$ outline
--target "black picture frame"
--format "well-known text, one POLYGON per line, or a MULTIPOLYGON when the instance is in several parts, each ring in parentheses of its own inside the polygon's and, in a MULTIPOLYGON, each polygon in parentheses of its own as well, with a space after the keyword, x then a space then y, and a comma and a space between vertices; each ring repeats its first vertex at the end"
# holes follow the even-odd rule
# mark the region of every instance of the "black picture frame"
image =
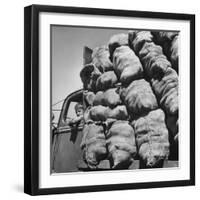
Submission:
POLYGON ((119 10, 103 9, 92 8, 74 7, 53 6, 41 5, 32 5, 24 8, 24 93, 24 167, 24 192, 31 195, 39 195, 54 194, 67 193, 88 192, 132 189, 155 188, 181 186, 195 185, 195 15, 189 14, 162 13, 158 12, 151 12, 119 10), (159 182, 133 183, 123 184, 95 185, 91 186, 46 188, 39 188, 39 15, 41 12, 56 13, 68 13, 85 14, 107 16, 137 17, 144 18, 179 20, 187 20, 190 24, 190 179, 188 180, 167 181, 159 182))

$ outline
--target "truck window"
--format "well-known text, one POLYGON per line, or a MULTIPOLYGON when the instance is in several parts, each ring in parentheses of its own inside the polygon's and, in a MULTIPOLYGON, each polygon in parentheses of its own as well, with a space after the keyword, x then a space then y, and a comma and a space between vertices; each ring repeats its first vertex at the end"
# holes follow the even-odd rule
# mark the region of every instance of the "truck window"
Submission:
POLYGON ((74 101, 70 101, 69 104, 68 108, 66 112, 67 112, 67 115, 65 117, 65 123, 66 125, 70 125, 70 127, 75 126, 75 127, 78 126, 83 123, 83 108, 82 103, 74 101))
POLYGON ((69 105, 66 117, 65 121, 66 120, 67 122, 68 119, 72 119, 76 117, 75 106, 77 103, 78 102, 71 101, 69 105))
MULTIPOLYGON (((58 128, 65 127, 70 121, 71 119, 71 123, 78 122, 79 120, 79 118, 77 118, 75 107, 78 102, 83 102, 83 93, 82 88, 81 90, 75 91, 75 92, 70 94, 65 100, 62 107, 62 111, 61 111, 59 120, 58 124, 58 128)), ((79 110, 78 115, 80 112, 79 110)), ((71 128, 71 125, 70 126, 71 128)))

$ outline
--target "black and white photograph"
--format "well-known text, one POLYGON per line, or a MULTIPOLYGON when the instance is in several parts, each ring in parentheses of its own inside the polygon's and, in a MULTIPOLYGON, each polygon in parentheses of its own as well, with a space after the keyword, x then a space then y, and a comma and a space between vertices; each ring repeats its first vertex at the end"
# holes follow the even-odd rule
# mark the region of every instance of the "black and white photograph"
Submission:
POLYGON ((24 163, 25 175, 25 192, 32 195, 119 190, 195 185, 195 119, 194 115, 195 107, 194 94, 195 88, 194 75, 194 15, 165 13, 104 9, 63 7, 59 6, 46 6, 34 5, 26 8, 25 35, 26 50, 25 59, 26 72, 25 113, 30 122, 25 125, 25 159, 24 163), (31 131, 31 135, 26 134, 31 131))
POLYGON ((178 127, 179 115, 179 31, 123 29, 96 27, 84 27, 51 25, 51 148, 51 173, 83 172, 109 170, 135 170, 140 169, 175 168, 179 167, 179 131, 178 127))

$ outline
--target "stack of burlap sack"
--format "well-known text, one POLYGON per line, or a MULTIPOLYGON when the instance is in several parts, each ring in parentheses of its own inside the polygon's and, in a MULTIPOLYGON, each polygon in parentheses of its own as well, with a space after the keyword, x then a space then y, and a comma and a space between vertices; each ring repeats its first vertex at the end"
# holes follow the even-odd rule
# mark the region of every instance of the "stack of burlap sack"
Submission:
MULTIPOLYGON (((155 167, 159 165, 163 160, 167 158, 169 154, 169 150, 168 131, 165 124, 165 116, 164 112, 160 109, 158 105, 157 100, 152 90, 150 83, 145 79, 146 75, 140 60, 131 48, 128 41, 128 45, 122 44, 117 47, 114 52, 112 56, 113 60, 113 64, 116 72, 123 68, 123 73, 120 74, 120 80, 122 84, 120 94, 122 101, 126 106, 129 114, 129 119, 134 129, 137 147, 139 156, 145 167, 155 167)), ((113 44, 115 44, 118 42, 113 40, 112 38, 113 44)), ((110 42, 110 47, 112 44, 110 42)))
POLYGON ((109 159, 111 168, 116 169, 128 168, 131 163, 132 163, 136 150, 134 131, 128 121, 129 117, 127 110, 120 97, 119 93, 120 89, 118 85, 119 81, 117 74, 115 73, 113 64, 110 60, 110 56, 109 49, 104 46, 93 49, 92 59, 92 63, 85 66, 80 75, 84 84, 84 88, 88 91, 84 93, 84 98, 87 108, 84 114, 85 126, 83 132, 83 139, 81 144, 84 154, 84 159, 90 168, 96 168, 101 160, 106 158, 109 159), (96 130, 92 132, 94 136, 90 137, 89 128, 96 126, 96 130), (92 140, 98 137, 104 135, 101 140, 92 140), (104 133, 102 135, 99 127, 103 128, 104 133))
POLYGON ((177 73, 171 68, 171 64, 167 59, 162 52, 162 48, 153 42, 153 36, 150 32, 144 31, 130 31, 130 33, 114 35, 110 40, 107 46, 98 47, 93 50, 91 63, 85 65, 80 74, 84 87, 84 102, 85 108, 84 117, 85 125, 83 131, 83 137, 81 147, 83 150, 83 157, 89 168, 96 169, 101 160, 108 159, 112 169, 128 169, 133 162, 136 155, 138 155, 145 168, 161 166, 160 164, 169 157, 169 131, 178 134, 174 124, 177 120, 170 117, 178 114, 178 109, 176 100, 169 95, 178 95, 176 88, 178 85, 177 73), (166 122, 169 124, 167 129, 166 122))
MULTIPOLYGON (((176 142, 178 139, 178 112, 179 108, 178 93, 178 73, 174 70, 172 65, 163 52, 162 47, 154 43, 155 38, 154 38, 150 31, 129 31, 129 43, 131 47, 136 53, 139 57, 143 65, 144 70, 147 77, 158 100, 160 106, 166 114, 166 122, 168 129, 170 131, 170 135, 176 142)), ((171 38, 175 38, 177 35, 175 36, 171 34, 171 38)), ((156 34, 161 36, 162 31, 156 34)), ((173 43, 170 48, 173 49, 173 43)), ((170 35, 170 31, 168 34, 170 35)), ((178 56, 178 52, 177 53, 178 56)))

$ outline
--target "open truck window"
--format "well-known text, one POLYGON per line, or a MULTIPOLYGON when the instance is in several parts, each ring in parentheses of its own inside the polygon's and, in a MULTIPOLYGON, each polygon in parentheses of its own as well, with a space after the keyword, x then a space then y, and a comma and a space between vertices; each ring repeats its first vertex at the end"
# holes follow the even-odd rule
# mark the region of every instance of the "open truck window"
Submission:
POLYGON ((77 116, 75 111, 75 107, 78 102, 73 101, 72 100, 69 104, 68 110, 65 112, 67 112, 65 117, 65 121, 67 122, 71 120, 72 119, 73 119, 77 116))
POLYGON ((75 105, 78 103, 82 103, 83 101, 83 90, 79 90, 75 92, 70 94, 65 100, 63 104, 59 120, 58 124, 58 128, 62 128, 68 126, 69 128, 69 122, 77 117, 75 109, 75 105))

